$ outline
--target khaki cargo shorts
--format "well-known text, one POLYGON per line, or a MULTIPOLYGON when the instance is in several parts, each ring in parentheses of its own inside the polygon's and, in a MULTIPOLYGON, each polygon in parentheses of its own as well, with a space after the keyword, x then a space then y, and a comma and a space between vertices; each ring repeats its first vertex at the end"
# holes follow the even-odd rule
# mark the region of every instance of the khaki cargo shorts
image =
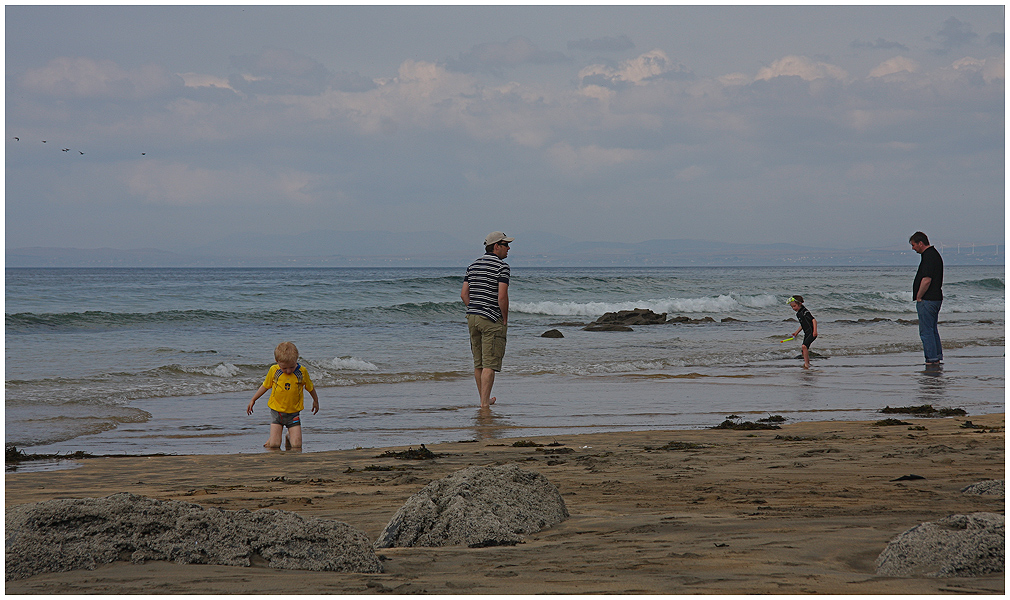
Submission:
POLYGON ((497 372, 501 371, 503 357, 505 353, 507 326, 478 315, 468 314, 467 319, 475 368, 490 368, 497 372))

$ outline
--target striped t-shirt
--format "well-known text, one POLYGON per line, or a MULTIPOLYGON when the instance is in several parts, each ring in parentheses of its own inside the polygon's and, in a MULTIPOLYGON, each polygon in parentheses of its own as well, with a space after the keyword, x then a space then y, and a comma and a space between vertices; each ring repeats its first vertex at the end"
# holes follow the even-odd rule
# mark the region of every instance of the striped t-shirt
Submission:
POLYGON ((469 284, 470 302, 467 307, 467 314, 480 315, 497 322, 502 320, 501 308, 498 303, 498 284, 502 282, 508 285, 510 276, 510 266, 495 254, 488 253, 474 261, 467 269, 464 281, 469 284))

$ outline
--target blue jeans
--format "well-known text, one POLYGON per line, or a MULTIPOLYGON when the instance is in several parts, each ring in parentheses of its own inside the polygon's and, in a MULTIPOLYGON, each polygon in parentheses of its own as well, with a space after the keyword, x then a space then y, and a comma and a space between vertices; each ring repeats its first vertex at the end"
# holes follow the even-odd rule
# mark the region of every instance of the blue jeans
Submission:
POLYGON ((926 362, 940 362, 943 358, 941 342, 937 328, 938 316, 941 307, 942 301, 930 301, 925 300, 916 302, 919 332, 923 347, 926 362))

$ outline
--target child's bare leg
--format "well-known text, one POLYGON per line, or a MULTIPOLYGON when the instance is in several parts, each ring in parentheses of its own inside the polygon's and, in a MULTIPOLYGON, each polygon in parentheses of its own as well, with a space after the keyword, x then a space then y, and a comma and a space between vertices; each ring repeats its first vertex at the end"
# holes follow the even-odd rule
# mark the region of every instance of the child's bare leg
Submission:
POLYGON ((289 426, 286 443, 286 449, 298 448, 302 448, 302 434, 301 425, 290 427, 289 426))
POLYGON ((802 345, 802 353, 804 361, 804 369, 810 369, 809 353, 809 349, 806 345, 802 345))
POLYGON ((270 433, 268 441, 263 446, 267 448, 280 448, 282 440, 283 426, 273 422, 270 426, 270 433))

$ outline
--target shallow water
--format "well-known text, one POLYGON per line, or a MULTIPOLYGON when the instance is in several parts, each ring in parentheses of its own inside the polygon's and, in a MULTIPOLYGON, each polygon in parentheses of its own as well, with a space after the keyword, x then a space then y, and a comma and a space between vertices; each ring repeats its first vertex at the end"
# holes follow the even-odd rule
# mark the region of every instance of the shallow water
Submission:
POLYGON ((1002 267, 947 267, 941 325, 947 363, 940 374, 924 374, 911 293, 911 267, 809 268, 513 269, 508 351, 494 391, 502 400, 487 417, 477 410, 463 309, 458 297, 463 269, 8 269, 6 273, 6 441, 31 452, 153 453, 259 452, 265 439, 266 407, 249 418, 244 409, 272 361, 272 348, 281 340, 294 340, 321 395, 320 415, 304 414, 306 451, 413 444, 503 435, 561 435, 565 432, 712 426, 729 414, 777 413, 792 419, 870 418, 886 404, 961 406, 973 414, 1004 410, 1004 284, 1002 267), (635 327, 633 333, 589 332, 561 322, 589 322, 607 311, 644 308, 713 322, 635 327), (799 369, 798 342, 778 343, 797 327, 785 298, 800 293, 820 325, 813 372, 799 369), (563 339, 543 339, 539 334, 557 326, 563 339))

